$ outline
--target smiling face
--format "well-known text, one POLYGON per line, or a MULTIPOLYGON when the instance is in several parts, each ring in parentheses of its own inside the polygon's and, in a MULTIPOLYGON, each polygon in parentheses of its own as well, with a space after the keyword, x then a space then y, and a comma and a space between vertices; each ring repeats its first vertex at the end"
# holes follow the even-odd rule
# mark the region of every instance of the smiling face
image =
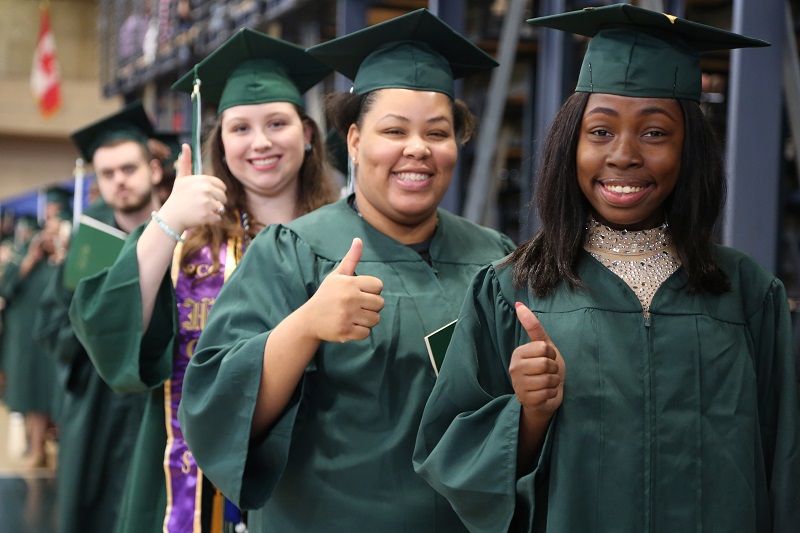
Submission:
POLYGON ((684 120, 679 103, 674 99, 625 97, 605 94, 592 94, 589 98, 583 115, 577 149, 577 172, 579 186, 591 205, 593 214, 597 220, 613 228, 635 230, 656 227, 664 221, 664 202, 674 190, 680 170, 684 133, 684 120))
POLYGON ((377 92, 372 105, 362 118, 361 126, 351 125, 348 137, 349 154, 355 158, 357 172, 355 184, 357 203, 363 217, 378 230, 404 243, 420 242, 430 237, 436 225, 436 210, 450 183, 457 158, 457 149, 452 108, 449 97, 443 93, 402 89, 382 89, 377 92))
POLYGON ((305 158, 304 145, 311 140, 311 130, 302 121, 294 105, 287 102, 270 102, 261 104, 235 106, 225 110, 221 118, 221 138, 227 165, 234 177, 242 184, 248 197, 273 198, 286 197, 295 203, 298 187, 298 174, 305 158))

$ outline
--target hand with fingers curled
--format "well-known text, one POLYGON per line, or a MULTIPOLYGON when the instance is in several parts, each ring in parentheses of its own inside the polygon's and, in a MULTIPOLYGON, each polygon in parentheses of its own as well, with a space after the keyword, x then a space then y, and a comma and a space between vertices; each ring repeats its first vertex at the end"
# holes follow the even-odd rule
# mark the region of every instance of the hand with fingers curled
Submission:
POLYGON ((372 328, 380 322, 380 312, 384 306, 384 299, 380 295, 384 285, 381 280, 372 276, 359 276, 354 273, 363 253, 363 242, 358 238, 354 238, 351 247, 338 266, 325 278, 316 292, 304 306, 310 319, 309 327, 313 335, 320 341, 339 342, 364 339, 368 337, 372 328))
POLYGON ((523 416, 549 420, 561 405, 565 375, 565 363, 558 349, 549 337, 534 313, 523 304, 516 302, 516 313, 519 321, 528 334, 530 341, 516 348, 513 352, 509 368, 513 388, 517 398, 523 408, 523 416))
POLYGON ((174 231, 180 235, 186 229, 202 225, 219 223, 222 219, 225 204, 227 200, 226 193, 226 187, 222 180, 216 177, 207 175, 195 175, 191 174, 192 164, 191 148, 184 143, 178 162, 176 178, 170 195, 158 212, 159 217, 174 231))

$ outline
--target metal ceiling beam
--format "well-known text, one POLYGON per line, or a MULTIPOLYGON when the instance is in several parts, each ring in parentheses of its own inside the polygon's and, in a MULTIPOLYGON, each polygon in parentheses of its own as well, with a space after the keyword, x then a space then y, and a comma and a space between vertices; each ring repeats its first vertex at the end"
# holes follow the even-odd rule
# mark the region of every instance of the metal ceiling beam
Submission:
POLYGON ((777 271, 778 230, 780 217, 779 194, 781 181, 782 127, 782 104, 784 39, 783 32, 774 29, 784 27, 784 0, 733 0, 732 31, 754 37, 768 39, 773 45, 768 48, 732 50, 730 63, 726 153, 729 193, 724 215, 723 242, 748 254, 773 273, 777 271))

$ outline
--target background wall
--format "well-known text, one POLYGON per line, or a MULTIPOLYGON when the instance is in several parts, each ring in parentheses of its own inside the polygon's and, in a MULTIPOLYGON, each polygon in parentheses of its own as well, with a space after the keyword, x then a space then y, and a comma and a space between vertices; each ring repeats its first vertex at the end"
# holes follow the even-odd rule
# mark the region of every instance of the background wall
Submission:
POLYGON ((117 98, 106 99, 102 96, 98 69, 99 45, 96 26, 98 1, 94 0, 50 0, 50 16, 62 77, 60 110, 47 119, 40 115, 29 86, 32 61, 40 26, 39 0, 0 0, 0 80, 0 201, 31 190, 36 187, 70 178, 78 155, 69 138, 69 133, 119 108, 121 100, 117 98))

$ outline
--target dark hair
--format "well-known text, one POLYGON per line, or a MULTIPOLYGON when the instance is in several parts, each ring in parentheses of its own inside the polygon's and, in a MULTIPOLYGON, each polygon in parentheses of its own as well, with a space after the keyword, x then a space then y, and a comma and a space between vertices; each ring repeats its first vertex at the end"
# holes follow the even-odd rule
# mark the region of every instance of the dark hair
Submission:
POLYGON ((665 203, 666 218, 669 223, 669 230, 688 278, 687 288, 692 292, 706 291, 717 294, 731 290, 729 279, 717 264, 714 245, 717 224, 726 200, 727 187, 723 160, 714 132, 696 101, 688 100, 678 100, 684 115, 685 135, 681 159, 681 170, 675 189, 665 203))
MULTIPOLYGON (((246 196, 244 187, 233 175, 225 162, 221 131, 221 121, 218 117, 204 144, 204 151, 209 160, 211 172, 225 183, 227 199, 223 221, 218 225, 206 225, 193 229, 182 246, 181 269, 189 276, 195 275, 188 260, 207 245, 211 248, 212 267, 208 274, 213 274, 219 271, 219 250, 223 242, 231 237, 245 237, 238 214, 246 211, 246 196)), ((298 194, 298 213, 305 214, 334 201, 338 198, 338 193, 327 157, 325 145, 318 126, 301 108, 294 106, 303 124, 311 127, 311 150, 307 152, 298 174, 299 185, 298 194)), ((248 237, 253 238, 264 225, 260 222, 252 218, 252 213, 247 214, 250 215, 248 237)))
MULTIPOLYGON (((329 121, 341 136, 346 140, 350 125, 355 124, 361 129, 364 115, 370 110, 380 90, 378 89, 362 95, 342 92, 328 94, 325 98, 325 107, 327 111, 329 121)), ((461 100, 450 100, 455 134, 458 144, 463 145, 471 139, 477 123, 476 117, 461 100)))
MULTIPOLYGON (((519 287, 527 286, 538 296, 550 295, 563 279, 572 289, 584 287, 577 274, 577 264, 583 244, 585 226, 590 207, 578 184, 576 163, 578 138, 589 93, 577 92, 570 96, 560 110, 550 128, 542 151, 535 196, 542 227, 532 239, 518 247, 504 263, 513 265, 513 281, 519 287)), ((716 263, 714 244, 715 226, 725 201, 726 189, 723 161, 712 130, 696 101, 678 100, 684 117, 685 131, 679 176, 674 191, 665 201, 665 212, 669 225, 669 232, 688 278, 687 289, 692 292, 706 291, 718 294, 730 290, 729 279, 716 263)))

